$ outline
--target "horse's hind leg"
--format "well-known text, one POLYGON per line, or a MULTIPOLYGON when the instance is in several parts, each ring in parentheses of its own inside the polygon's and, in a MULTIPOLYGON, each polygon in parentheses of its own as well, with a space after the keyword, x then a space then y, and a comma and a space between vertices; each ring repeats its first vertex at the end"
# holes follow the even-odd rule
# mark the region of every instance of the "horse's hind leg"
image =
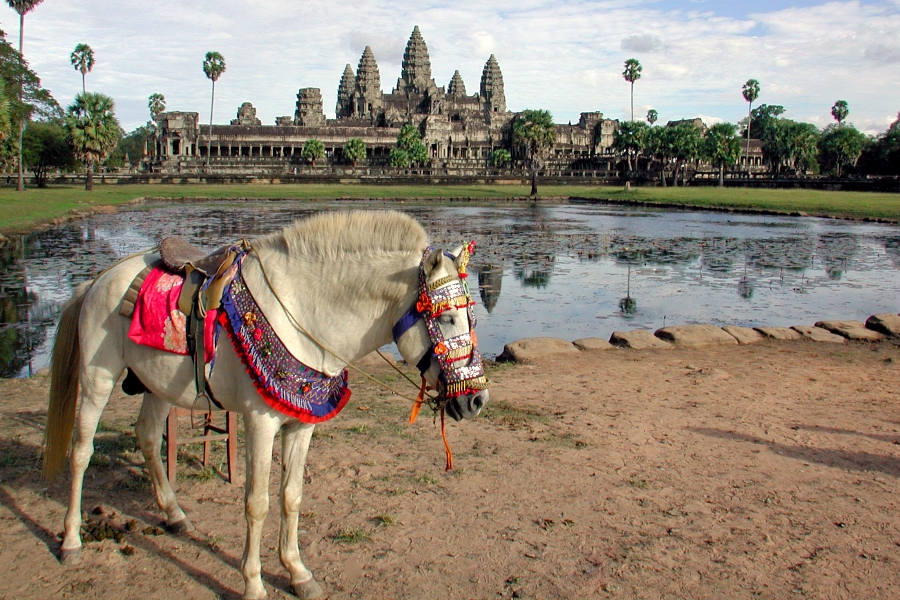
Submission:
POLYGON ((178 533, 192 531, 194 528, 179 505, 171 486, 161 459, 161 448, 162 436, 170 406, 167 402, 150 393, 145 393, 136 427, 136 434, 139 445, 144 456, 159 508, 165 513, 168 530, 178 533))
POLYGON ((93 452, 93 440, 102 412, 108 401, 117 379, 124 367, 118 372, 112 372, 106 368, 88 365, 84 367, 81 374, 82 389, 80 407, 77 419, 75 440, 71 455, 71 486, 70 499, 65 521, 65 533, 61 551, 61 559, 64 564, 76 564, 81 561, 82 543, 80 532, 82 521, 82 506, 83 478, 93 452))
POLYGON ((297 596, 304 599, 320 598, 323 594, 323 590, 315 580, 300 558, 298 543, 298 520, 302 496, 303 479, 308 449, 315 426, 294 421, 286 424, 282 429, 282 475, 281 488, 282 510, 279 537, 279 549, 281 562, 290 573, 292 589, 297 596))

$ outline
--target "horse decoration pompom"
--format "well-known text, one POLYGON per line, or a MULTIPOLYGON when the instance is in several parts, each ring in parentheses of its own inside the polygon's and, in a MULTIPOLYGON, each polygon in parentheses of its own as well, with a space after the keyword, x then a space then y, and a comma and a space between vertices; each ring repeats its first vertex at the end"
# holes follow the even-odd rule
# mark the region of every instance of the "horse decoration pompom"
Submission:
POLYGON ((346 367, 394 339, 406 363, 417 366, 422 376, 421 402, 428 387, 438 393, 429 401, 436 410, 457 420, 476 416, 490 398, 474 331, 471 294, 465 278, 473 243, 450 252, 429 248, 426 231, 412 217, 393 211, 320 212, 272 235, 227 246, 210 255, 191 247, 168 267, 182 272, 147 278, 162 261, 159 255, 150 251, 124 259, 77 289, 62 312, 52 355, 50 401, 45 439, 44 475, 52 479, 70 456, 71 490, 61 551, 61 562, 74 565, 82 560, 82 495, 84 475, 93 452, 93 440, 102 413, 120 376, 127 371, 128 393, 144 393, 135 431, 158 502, 171 532, 193 530, 171 487, 161 460, 162 435, 171 405, 189 409, 208 403, 242 414, 245 431, 247 540, 241 565, 246 599, 265 598, 260 559, 262 527, 269 508, 268 489, 275 435, 282 433, 282 478, 280 560, 289 572, 292 589, 301 598, 319 598, 325 593, 301 561, 297 536, 304 470, 315 424, 335 415, 349 399, 346 367), (168 319, 161 328, 141 322, 139 340, 129 336, 139 296, 148 280, 159 282, 168 294, 155 305, 168 319), (142 342, 156 330, 169 337, 151 346, 142 342), (229 343, 207 344, 227 336, 229 343))

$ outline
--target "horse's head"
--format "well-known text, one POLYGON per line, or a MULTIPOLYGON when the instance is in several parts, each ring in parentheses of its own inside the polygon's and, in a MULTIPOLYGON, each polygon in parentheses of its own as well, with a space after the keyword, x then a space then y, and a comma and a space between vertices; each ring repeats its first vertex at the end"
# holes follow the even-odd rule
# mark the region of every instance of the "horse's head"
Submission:
POLYGON ((417 365, 428 387, 438 392, 437 404, 456 421, 476 416, 489 399, 483 364, 474 330, 475 320, 472 308, 474 304, 466 280, 466 269, 470 254, 474 247, 474 242, 448 253, 441 250, 430 249, 426 252, 419 269, 418 293, 415 304, 394 327, 394 336, 399 350, 408 363, 417 365))

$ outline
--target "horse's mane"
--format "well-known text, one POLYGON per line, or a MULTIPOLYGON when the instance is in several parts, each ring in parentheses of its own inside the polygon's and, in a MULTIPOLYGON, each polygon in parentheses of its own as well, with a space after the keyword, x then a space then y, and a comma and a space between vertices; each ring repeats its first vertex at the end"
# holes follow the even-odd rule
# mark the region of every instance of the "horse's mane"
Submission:
POLYGON ((428 243, 428 235, 418 222, 406 214, 396 211, 359 210, 355 211, 333 211, 321 212, 297 221, 280 232, 254 240, 253 245, 258 248, 280 251, 299 256, 314 256, 336 258, 343 256, 422 252, 428 243))

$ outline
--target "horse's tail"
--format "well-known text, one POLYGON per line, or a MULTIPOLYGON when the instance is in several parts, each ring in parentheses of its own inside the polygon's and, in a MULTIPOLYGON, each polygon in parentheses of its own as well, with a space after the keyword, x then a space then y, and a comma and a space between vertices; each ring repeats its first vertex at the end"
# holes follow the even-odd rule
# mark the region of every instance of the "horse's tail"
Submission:
POLYGON ((52 481, 65 466, 72 440, 79 386, 81 356, 79 336, 79 319, 84 300, 92 282, 85 282, 78 287, 62 311, 51 356, 49 404, 44 441, 42 476, 46 481, 52 481))

